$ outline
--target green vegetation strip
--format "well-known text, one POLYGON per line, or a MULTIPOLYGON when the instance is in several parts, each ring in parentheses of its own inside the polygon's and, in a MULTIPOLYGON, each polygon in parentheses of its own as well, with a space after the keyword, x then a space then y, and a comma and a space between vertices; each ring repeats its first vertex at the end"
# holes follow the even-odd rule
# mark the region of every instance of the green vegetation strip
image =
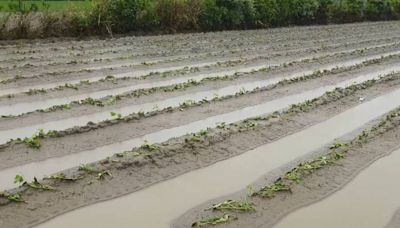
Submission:
POLYGON ((366 21, 393 20, 400 18, 400 0, 394 0, 266 0, 156 0, 96 0, 82 2, 74 7, 70 7, 63 0, 58 3, 43 1, 33 5, 31 1, 21 0, 21 4, 16 3, 11 7, 3 1, 0 7, 0 11, 18 11, 20 18, 10 17, 3 18, 0 23, 6 26, 0 26, 0 39, 27 38, 50 36, 61 36, 65 35, 74 36, 101 34, 125 33, 132 31, 151 33, 166 33, 188 31, 209 31, 235 29, 250 29, 276 27, 292 25, 301 25, 343 23, 366 21), (38 29, 34 33, 30 32, 31 25, 25 21, 35 11, 47 12, 40 17, 38 29), (49 13, 57 10, 62 11, 53 15, 49 13), (10 24, 17 25, 10 29, 10 24), (50 23, 54 21, 60 21, 60 23, 50 23))
MULTIPOLYGON (((292 105, 288 110, 254 118, 247 119, 243 121, 231 124, 219 123, 215 129, 208 129, 195 133, 184 136, 182 142, 183 146, 187 146, 194 149, 200 143, 201 147, 215 136, 220 137, 247 131, 252 131, 272 123, 286 120, 290 117, 300 113, 305 113, 316 109, 321 106, 353 94, 357 91, 366 89, 378 83, 385 83, 391 80, 395 80, 400 77, 394 75, 393 76, 384 78, 377 80, 372 80, 343 89, 338 89, 329 92, 318 98, 295 105, 292 105)), ((23 177, 17 175, 15 179, 16 183, 21 183, 21 187, 13 192, 1 192, 0 197, 12 202, 25 202, 22 198, 24 191, 28 188, 35 189, 54 190, 61 191, 52 187, 55 181, 65 181, 66 183, 72 183, 78 181, 87 181, 86 184, 91 184, 96 180, 100 181, 109 178, 113 178, 111 171, 118 163, 119 169, 137 164, 135 158, 144 157, 162 151, 169 143, 157 144, 152 144, 146 141, 142 146, 131 151, 126 151, 92 164, 84 164, 77 168, 75 175, 69 176, 63 173, 59 173, 51 176, 45 179, 46 183, 39 182, 36 178, 31 182, 25 181, 23 177)), ((330 148, 331 152, 327 155, 313 161, 304 163, 297 168, 287 173, 285 178, 278 179, 273 185, 264 187, 259 190, 252 193, 253 196, 275 197, 276 193, 290 191, 290 186, 285 182, 290 181, 294 183, 301 184, 305 174, 312 172, 325 166, 333 164, 344 156, 345 149, 347 149, 356 142, 366 143, 371 136, 371 132, 376 132, 386 126, 392 124, 393 120, 400 115, 400 109, 392 112, 370 131, 365 131, 355 141, 348 144, 337 142, 330 148)), ((220 204, 213 205, 212 210, 217 211, 224 210, 229 208, 235 211, 255 211, 255 206, 250 202, 230 201, 226 201, 220 204)), ((216 217, 202 222, 198 222, 196 226, 203 226, 208 224, 206 221, 217 224, 223 222, 231 221, 233 217, 228 214, 224 214, 224 218, 220 220, 216 217)))
POLYGON ((93 8, 92 0, 0 0, 0 12, 21 12, 44 11, 66 11, 70 10, 74 11, 89 10, 93 8))

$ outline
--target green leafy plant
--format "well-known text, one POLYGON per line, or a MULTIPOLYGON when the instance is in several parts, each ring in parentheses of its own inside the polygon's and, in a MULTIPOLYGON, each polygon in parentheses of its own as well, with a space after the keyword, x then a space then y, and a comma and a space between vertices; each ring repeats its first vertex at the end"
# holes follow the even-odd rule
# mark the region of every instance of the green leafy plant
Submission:
POLYGON ((105 179, 106 176, 112 177, 112 175, 110 171, 108 170, 104 170, 106 171, 102 171, 97 174, 97 179, 101 180, 105 179))
POLYGON ((222 123, 218 123, 217 126, 218 129, 227 129, 227 126, 225 122, 220 122, 222 123))
POLYGON ((210 210, 223 211, 227 210, 234 211, 246 211, 246 212, 250 211, 254 211, 256 210, 253 203, 249 202, 244 202, 233 200, 228 200, 221 203, 215 204, 210 208, 209 208, 210 210))
POLYGON ((48 185, 40 183, 37 179, 38 178, 34 177, 34 180, 31 182, 26 181, 23 176, 19 175, 16 175, 14 181, 14 183, 18 183, 22 185, 20 186, 27 186, 33 189, 38 189, 51 191, 56 190, 53 186, 48 185))
POLYGON ((270 198, 274 197, 277 192, 290 192, 291 190, 291 189, 288 185, 284 184, 281 180, 278 180, 270 186, 266 186, 261 188, 261 189, 253 193, 252 196, 259 196, 263 197, 270 198))
POLYGON ((211 225, 215 225, 220 224, 227 223, 234 220, 237 220, 237 217, 229 214, 225 214, 221 216, 217 216, 200 220, 201 221, 197 221, 192 224, 192 227, 202 227, 211 225))
POLYGON ((29 147, 37 149, 39 149, 41 146, 40 138, 44 138, 46 134, 45 133, 43 129, 39 129, 37 132, 30 137, 23 138, 25 139, 22 141, 29 145, 29 147))
POLYGON ((82 171, 83 171, 90 174, 91 173, 97 173, 99 172, 96 168, 95 166, 87 164, 82 164, 81 166, 80 164, 79 170, 82 171))
POLYGON ((76 177, 68 177, 63 173, 59 173, 61 174, 52 175, 48 177, 44 178, 45 179, 52 179, 57 180, 68 181, 72 181, 70 182, 76 181, 83 178, 82 176, 76 177))
POLYGON ((196 133, 193 133, 189 139, 186 138, 185 141, 201 142, 202 141, 207 137, 209 133, 208 129, 206 130, 202 130, 196 133))
POLYGON ((12 194, 5 192, 0 192, 0 198, 5 198, 12 202, 20 203, 23 202, 25 203, 26 201, 23 200, 20 194, 12 194))
POLYGON ((158 145, 149 143, 146 139, 145 142, 141 147, 141 148, 152 152, 157 151, 161 148, 158 145))
POLYGON ((116 119, 117 120, 122 118, 122 114, 113 112, 110 112, 110 114, 113 120, 114 119, 115 120, 116 119))

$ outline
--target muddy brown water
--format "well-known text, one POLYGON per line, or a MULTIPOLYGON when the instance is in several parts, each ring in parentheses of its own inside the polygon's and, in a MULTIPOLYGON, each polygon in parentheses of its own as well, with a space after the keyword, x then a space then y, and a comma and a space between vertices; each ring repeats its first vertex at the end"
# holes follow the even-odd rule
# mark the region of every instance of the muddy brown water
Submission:
POLYGON ((162 182, 123 197, 82 208, 60 216, 37 227, 77 227, 81 226, 94 227, 155 227, 159 228, 168 227, 173 220, 190 209, 206 201, 242 190, 249 184, 254 182, 267 173, 282 166, 295 159, 304 156, 349 133, 392 110, 400 105, 400 89, 393 92, 364 103, 323 122, 269 144, 264 145, 241 155, 222 161, 210 166, 184 174, 173 179, 162 182))
MULTIPOLYGON (((382 158, 375 162, 362 172, 353 180, 337 192, 325 199, 309 206, 298 210, 290 214, 273 227, 278 228, 290 228, 294 227, 301 228, 318 227, 331 228, 344 227, 383 228, 391 219, 400 205, 400 183, 398 180, 398 175, 400 171, 400 150, 396 150, 390 155, 382 158)), ((393 227, 399 227, 399 224, 393 227)))
MULTIPOLYGON (((76 126, 82 126, 90 122, 100 122, 111 118, 110 112, 118 113, 125 115, 140 111, 147 112, 157 109, 163 109, 169 107, 176 107, 188 100, 197 102, 205 99, 210 100, 217 95, 222 96, 233 95, 242 90, 251 91, 259 87, 264 87, 270 85, 275 84, 284 79, 294 78, 300 75, 295 74, 282 78, 276 78, 242 84, 238 85, 234 85, 214 90, 203 91, 170 98, 164 100, 147 103, 128 106, 116 109, 99 112, 88 115, 47 122, 43 120, 43 123, 6 130, 0 131, 0 144, 5 143, 11 139, 22 138, 31 136, 40 129, 47 131, 52 130, 64 130, 76 126)), ((353 78, 334 84, 325 86, 298 94, 285 97, 277 100, 254 106, 238 111, 240 113, 246 113, 243 118, 264 114, 279 110, 287 107, 292 104, 297 103, 317 97, 328 91, 338 87, 343 88, 355 83, 360 83, 368 80, 375 79, 393 72, 400 71, 400 65, 387 67, 383 70, 379 70, 353 78)), ((234 112, 224 115, 238 116, 234 112)), ((349 66, 354 65, 354 61, 349 61, 349 66)), ((220 119, 219 122, 229 122, 219 118, 214 119, 220 119)), ((300 76, 304 75, 301 72, 300 76)))
POLYGON ((400 207, 395 213, 393 217, 392 217, 390 221, 385 227, 386 228, 398 228, 400 225, 400 207))

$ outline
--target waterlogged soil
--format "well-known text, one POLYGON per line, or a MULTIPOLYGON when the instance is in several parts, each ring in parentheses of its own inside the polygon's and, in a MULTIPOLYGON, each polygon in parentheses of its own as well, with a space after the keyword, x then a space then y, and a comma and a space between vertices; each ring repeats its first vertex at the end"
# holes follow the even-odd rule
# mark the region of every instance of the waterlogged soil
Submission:
MULTIPOLYGON (((167 53, 172 50, 176 52, 183 51, 185 52, 199 50, 214 50, 218 47, 222 49, 228 44, 245 43, 251 44, 258 43, 263 40, 270 41, 269 45, 274 45, 278 42, 284 44, 296 44, 300 41, 304 43, 302 40, 308 41, 312 38, 316 38, 328 40, 332 38, 332 33, 338 34, 342 37, 363 37, 371 35, 381 34, 388 31, 396 31, 398 24, 392 22, 390 23, 365 23, 341 26, 301 27, 251 31, 240 31, 197 34, 184 34, 165 36, 127 37, 114 39, 77 41, 55 39, 49 40, 38 40, 32 44, 30 41, 23 40, 11 45, 1 45, 0 53, 10 55, 11 59, 22 61, 32 60, 38 59, 44 61, 52 60, 54 61, 58 58, 68 61, 68 57, 74 56, 78 57, 83 54, 92 54, 98 57, 104 55, 118 55, 131 52, 138 56, 154 52, 159 53, 167 53), (212 42, 216 40, 220 42, 212 42)), ((5 58, 3 61, 10 60, 5 58)))
POLYGON ((387 156, 381 158, 373 163, 359 174, 353 180, 338 191, 325 199, 294 212, 285 217, 276 227, 293 227, 294 225, 298 227, 323 227, 327 228, 346 227, 358 227, 369 228, 384 227, 389 221, 400 204, 400 195, 397 194, 400 190, 400 182, 396 181, 398 174, 398 165, 400 161, 400 150, 398 149, 387 156), (366 186, 368 186, 368 190, 365 190, 366 186))
MULTIPOLYGON (((81 99, 92 96, 89 94, 98 91, 110 91, 117 89, 141 84, 148 87, 152 84, 156 84, 162 81, 173 84, 175 80, 184 76, 193 78, 200 77, 207 74, 217 76, 231 75, 234 73, 223 73, 228 71, 239 72, 248 68, 256 69, 262 67, 281 65, 287 66, 293 64, 293 62, 308 59, 314 63, 320 62, 325 63, 332 59, 332 63, 336 62, 338 64, 351 58, 359 57, 388 52, 394 52, 399 49, 399 45, 391 42, 386 42, 385 45, 374 45, 370 44, 356 45, 345 45, 341 48, 335 47, 332 51, 320 50, 316 53, 314 49, 297 53, 293 52, 281 51, 282 54, 275 55, 268 53, 269 57, 264 56, 258 57, 254 56, 243 58, 240 62, 228 64, 224 67, 220 64, 194 68, 195 72, 188 71, 178 72, 173 71, 168 74, 155 74, 145 78, 146 79, 133 77, 120 80, 99 81, 88 85, 82 84, 77 90, 64 88, 63 90, 48 91, 45 93, 40 93, 32 95, 24 94, 13 94, 15 92, 22 91, 26 92, 33 88, 40 89, 44 87, 55 88, 56 84, 45 82, 45 84, 34 82, 23 85, 18 85, 14 92, 10 84, 3 85, 5 91, 0 93, 3 97, 0 101, 0 105, 9 105, 17 103, 59 98, 76 97, 79 93, 83 96, 81 99), (12 94, 11 98, 6 94, 12 94), (337 56, 330 56, 335 54, 337 56)), ((95 72, 79 73, 88 77, 89 75, 100 76, 95 72)), ((163 66, 156 67, 150 66, 157 70, 153 72, 162 72, 163 66)), ((148 67, 142 66, 141 68, 149 72, 148 67)), ((185 65, 190 66, 191 62, 185 65)), ((167 66, 175 66, 171 64, 167 66)), ((138 72, 131 71, 136 74, 138 72)), ((69 76, 67 80, 71 80, 69 76)), ((60 85, 64 85, 63 81, 60 85)), ((327 49, 326 47, 321 49, 327 49)))
MULTIPOLYGON (((253 151, 300 134, 322 135, 316 143, 319 147, 336 137, 364 124, 400 104, 394 95, 400 94, 400 74, 387 75, 392 68, 398 70, 400 22, 383 22, 341 25, 301 27, 251 31, 242 31, 139 37, 124 37, 102 40, 87 40, 55 39, 28 41, 0 42, 0 115, 14 107, 15 115, 39 109, 42 101, 60 105, 60 99, 99 92, 99 98, 114 90, 147 84, 150 89, 160 82, 172 83, 183 77, 202 77, 205 73, 220 77, 226 69, 238 71, 265 64, 277 67, 265 71, 242 73, 232 80, 209 81, 172 92, 158 91, 138 97, 128 97, 105 107, 86 105, 75 105, 70 109, 49 113, 35 112, 12 118, 0 118, 0 136, 2 140, 19 131, 24 133, 43 126, 54 126, 57 130, 72 127, 71 121, 81 126, 61 131, 58 137, 40 139, 41 149, 33 149, 22 143, 0 144, 0 191, 7 190, 20 193, 27 203, 14 204, 0 196, 0 227, 31 227, 72 210, 132 193, 147 192, 161 182, 167 186, 170 181, 195 173, 191 171, 238 159, 245 155, 254 155, 253 151), (284 109, 290 104, 316 97, 336 86, 344 87, 348 81, 359 83, 378 76, 378 72, 384 72, 386 78, 338 90, 316 100, 313 106, 293 107, 283 114, 273 114, 267 119, 257 119, 230 126, 226 130, 224 124, 215 125, 221 120, 229 123, 258 115, 284 109), (100 116, 115 110, 130 111, 142 107, 147 111, 157 109, 153 104, 177 106, 186 99, 202 100, 207 91, 210 97, 200 105, 190 105, 147 113, 144 117, 135 115, 123 120, 114 119, 98 123, 86 123, 89 116, 95 122, 100 121, 100 116), (13 181, 14 174, 24 174, 30 181, 35 174, 39 179, 64 169, 64 174, 83 178, 75 181, 38 180, 55 187, 55 191, 34 190, 26 186, 10 189, 17 186, 13 181), (362 66, 336 70, 302 80, 286 81, 275 85, 280 79, 304 72, 311 73, 326 66, 345 65, 354 60, 372 57, 377 61, 362 66), (43 87, 52 88, 67 82, 78 82, 81 78, 96 81, 89 85, 81 84, 77 90, 69 89, 56 90, 30 96, 22 93, 5 96, 10 93, 43 87), (153 74, 145 78, 135 78, 147 72, 181 68, 195 66, 192 70, 176 71, 165 74, 153 74), (92 161, 96 170, 92 172, 79 170, 78 165, 92 161), (226 98, 212 99, 211 92, 219 90, 232 95, 226 98), (241 84, 253 88, 260 85, 268 86, 250 93, 240 90, 241 84), (330 134, 324 128, 333 122, 342 124, 330 134), (182 135, 206 128, 210 126, 205 135, 182 135), (353 114, 372 107, 372 111, 353 119, 353 114), (97 81, 112 74, 118 79, 97 81), (302 62, 290 63, 303 58, 314 58, 302 62), (214 64, 228 60, 241 60, 234 62, 214 64), (346 117, 334 122, 344 112, 346 117), (150 139, 147 145, 140 147, 146 139, 150 139), (342 52, 334 56, 325 55, 342 52), (396 54, 387 58, 388 53, 396 54)), ((277 216, 265 223, 265 218, 269 218, 269 200, 264 209, 248 215, 241 215, 242 227, 255 227, 259 224, 270 226, 291 210, 309 204, 316 191, 317 197, 324 195, 313 188, 318 181, 311 182, 310 188, 298 187, 299 197, 291 207, 290 201, 296 194, 278 196, 285 200, 279 211, 270 210, 277 216)), ((160 206, 160 214, 151 218, 157 224, 165 225, 190 208, 214 197, 203 193, 203 198, 195 202, 187 197, 190 207, 180 207, 168 194, 174 190, 164 189, 174 207, 172 217, 160 206)), ((158 201, 151 204, 141 201, 145 215, 135 213, 137 222, 128 219, 123 223, 130 226, 155 227, 159 226, 139 225, 158 208, 158 201)), ((384 134, 382 140, 370 142, 383 153, 391 150, 386 147, 398 138, 396 129, 394 135, 384 134)), ((267 176, 267 181, 272 181, 298 161, 295 153, 287 153, 284 164, 292 159, 296 160, 267 176)), ((193 219, 205 214, 199 208, 187 214, 174 225, 189 227, 193 219)), ((83 226, 88 219, 105 226, 100 219, 90 219, 91 214, 78 210, 72 217, 79 215, 82 219, 71 219, 82 223, 69 226, 83 226)), ((53 227, 68 226, 64 219, 71 217, 62 217, 42 226, 53 227)), ((259 174, 248 177, 253 180, 267 171, 258 167, 259 174)), ((355 170, 361 169, 364 163, 355 163, 355 170)), ((327 173, 328 179, 336 181, 335 175, 327 173)), ((335 186, 341 188, 341 173, 335 186)), ((109 212, 99 207, 87 210, 109 212)), ((208 175, 199 182, 210 183, 208 175)), ((245 184, 236 181, 238 191, 245 184)), ((350 168, 340 172, 357 173, 350 168)), ((234 196, 244 197, 244 190, 234 196)), ((309 154, 309 147, 300 153, 309 154)), ((377 157, 367 155, 362 160, 377 157)), ((119 213, 113 219, 127 214, 119 213)), ((326 182, 329 190, 335 189, 326 182)), ((116 209, 124 208, 116 203, 116 209)), ((321 154, 323 150, 309 155, 321 154)))
MULTIPOLYGON (((195 221, 218 214, 213 212, 204 210, 214 204, 230 199, 234 199, 249 200, 255 204, 257 209, 255 212, 247 213, 234 213, 238 218, 238 220, 228 224, 219 225, 222 227, 316 227, 310 224, 305 225, 310 217, 304 216, 300 217, 297 223, 287 223, 285 219, 276 225, 284 216, 293 211, 311 204, 316 203, 338 191, 348 184, 361 172, 377 160, 385 156, 389 155, 400 147, 399 143, 400 137, 400 119, 398 116, 392 124, 382 129, 363 145, 354 145, 346 154, 345 159, 339 160, 336 164, 317 170, 308 176, 303 178, 303 184, 293 185, 290 192, 279 193, 271 199, 255 197, 248 197, 248 189, 226 196, 213 200, 193 209, 175 221, 173 227, 189 227, 195 221)), ((268 185, 277 179, 283 176, 303 161, 310 161, 315 159, 324 154, 328 153, 326 147, 291 163, 279 168, 267 174, 259 180, 251 185, 256 186, 263 186, 268 185)), ((353 134, 339 140, 343 142, 349 140, 355 136, 353 134)), ((335 214, 334 209, 329 207, 331 214, 335 214)), ((368 218, 363 217, 364 222, 368 222, 368 218)), ((368 210, 368 208, 363 208, 362 210, 368 210)), ((368 192, 368 189, 361 190, 368 192)), ((347 219, 344 216, 340 219, 347 219)), ((352 215, 350 211, 348 215, 352 215)), ((372 215, 371 219, 375 219, 372 215)))
MULTIPOLYGON (((50 62, 48 66, 31 66, 31 63, 24 67, 13 66, 12 69, 4 69, 1 77, 8 78, 18 76, 19 78, 13 83, 6 83, 6 88, 19 87, 29 85, 45 83, 75 79, 81 79, 93 77, 101 75, 106 76, 125 72, 129 72, 129 67, 123 67, 123 65, 139 64, 136 68, 130 69, 130 71, 143 68, 140 63, 145 62, 151 62, 158 58, 165 59, 168 55, 170 61, 176 57, 175 63, 179 58, 194 57, 189 63, 193 62, 197 57, 197 61, 209 59, 215 54, 221 57, 229 55, 238 56, 248 53, 263 51, 269 53, 278 51, 281 53, 285 51, 300 49, 300 50, 315 49, 315 47, 328 47, 336 43, 347 46, 354 45, 365 46, 370 39, 370 45, 398 41, 399 36, 398 29, 393 29, 400 25, 392 22, 392 24, 384 25, 380 28, 381 32, 375 31, 372 25, 369 31, 361 26, 352 30, 361 30, 359 34, 355 32, 350 35, 337 29, 337 33, 342 35, 333 37, 329 28, 316 29, 309 31, 309 29, 301 30, 293 29, 292 33, 299 33, 294 36, 287 33, 287 30, 278 31, 274 36, 268 36, 269 30, 263 32, 257 31, 249 31, 244 37, 242 32, 230 33, 218 42, 214 42, 220 35, 219 33, 213 36, 200 34, 191 36, 189 41, 179 38, 173 42, 163 43, 172 38, 167 36, 163 42, 158 38, 154 42, 150 36, 148 44, 143 45, 141 38, 138 45, 140 50, 136 53, 139 57, 126 60, 104 60, 104 57, 96 59, 103 59, 102 61, 97 61, 97 66, 71 61, 58 64, 50 62), (141 51, 154 48, 157 50, 151 58, 142 53, 141 51), (185 50, 185 52, 174 57, 177 50, 185 50), (78 72, 83 69, 90 69, 94 72, 78 72), (22 76, 34 78, 23 80, 22 76), (112 70, 106 69, 114 66, 112 70), (305 41, 301 41, 303 36, 305 41), (162 42, 157 46, 157 42, 162 42)), ((91 52, 83 47, 70 46, 68 50, 61 50, 61 47, 54 48, 56 53, 65 53, 70 56, 72 54, 67 52, 76 52, 78 48, 82 53, 77 54, 86 57, 91 52)), ((112 40, 109 42, 116 46, 116 51, 109 47, 111 52, 118 52, 118 40, 112 40)), ((130 49, 135 44, 135 40, 131 43, 125 43, 125 49, 130 49)), ((36 50, 29 50, 34 54, 42 54, 36 50)), ((27 52, 20 51, 22 56, 26 58, 27 52)), ((53 54, 50 52, 45 52, 50 58, 53 54)), ((154 69, 161 68, 166 63, 154 68, 154 69)), ((4 87, 0 84, 0 88, 4 87)))
MULTIPOLYGON (((180 103, 183 103, 188 95, 193 94, 192 100, 202 99, 205 97, 196 97, 196 93, 210 91, 211 95, 206 99, 211 99, 216 95, 223 96, 223 94, 218 94, 225 88, 237 85, 237 93, 248 84, 254 84, 263 87, 268 84, 268 80, 276 81, 280 79, 292 78, 294 76, 298 77, 312 73, 318 70, 327 69, 331 69, 336 66, 339 67, 343 64, 348 67, 354 63, 360 63, 366 58, 376 58, 376 63, 372 62, 363 67, 359 64, 354 66, 355 69, 350 69, 345 73, 329 75, 318 80, 320 86, 330 84, 356 76, 393 68, 394 70, 398 65, 399 55, 390 56, 380 60, 381 55, 376 53, 372 55, 368 54, 355 57, 343 55, 332 57, 327 57, 307 62, 294 63, 286 67, 279 67, 266 71, 242 74, 235 78, 224 80, 211 80, 202 82, 200 85, 195 85, 184 90, 180 89, 170 92, 164 92, 160 89, 148 95, 144 95, 139 97, 126 97, 114 104, 101 107, 90 105, 74 105, 69 109, 46 113, 40 112, 34 112, 15 118, 0 118, 0 130, 15 129, 21 126, 31 126, 40 123, 49 122, 74 117, 81 117, 92 114, 102 112, 107 112, 107 117, 109 112, 117 112, 125 107, 134 106, 138 106, 136 112, 141 110, 145 112, 150 111, 145 108, 147 104, 153 103, 155 107, 162 106, 164 100, 182 97, 180 103)), ((17 109, 34 110, 39 107, 42 102, 48 107, 46 99, 52 100, 52 96, 47 97, 44 94, 41 99, 37 102, 11 104, 4 107, 4 111, 17 109)), ((382 54, 388 55, 394 52, 386 52, 382 54)), ((63 104, 55 99, 55 104, 63 104)), ((42 127, 39 124, 34 131, 42 127)), ((64 128, 52 128, 55 130, 64 128)), ((312 87, 308 87, 303 89, 305 90, 312 87)), ((9 137, 14 138, 10 134, 9 137)))
MULTIPOLYGON (((117 142, 121 142, 129 139, 143 136, 150 133, 183 125, 200 120, 271 101, 287 96, 299 94, 306 91, 310 91, 328 85, 336 84, 340 82, 386 69, 393 65, 397 67, 398 56, 383 62, 345 71, 331 72, 316 78, 289 84, 275 85, 260 89, 256 92, 248 94, 232 96, 231 98, 204 104, 200 106, 188 108, 183 111, 176 109, 169 111, 164 111, 151 117, 128 121, 110 121, 97 124, 93 123, 81 128, 77 127, 67 130, 61 134, 63 137, 40 140, 42 145, 39 151, 36 149, 30 148, 25 144, 17 143, 13 143, 0 149, 0 159, 5 162, 0 164, 0 170, 5 168, 45 159, 51 157, 56 157, 79 152, 90 150, 117 142)), ((29 117, 5 121, 0 122, 0 130, 11 129, 17 133, 29 131, 27 126, 35 122, 44 124, 43 117, 46 116, 46 122, 52 120, 51 116, 62 119, 65 118, 70 118, 77 114, 101 112, 103 108, 99 108, 83 106, 78 111, 66 110, 65 112, 49 113, 46 115, 40 115, 37 112, 37 119, 29 117)), ((387 91, 398 89, 398 76, 395 75, 393 80, 385 84, 381 84, 377 85, 377 90, 363 96, 365 97, 377 96, 387 91)), ((130 101, 144 102, 148 99, 161 99, 162 93, 155 96, 143 96, 144 100, 140 101, 142 97, 130 101)), ((38 129, 45 125, 34 125, 31 131, 32 135, 38 129)), ((66 129, 73 126, 63 126, 64 121, 60 121, 60 129, 66 129)), ((9 131, 4 137, 16 138, 9 135, 13 132, 9 131)), ((202 89, 201 87, 189 92, 194 94, 195 90, 202 89)), ((76 124, 79 120, 72 121, 76 124)), ((151 102, 155 100, 147 100, 147 102, 151 102)), ((212 87, 211 82, 208 86, 212 87)), ((186 93, 187 91, 177 93, 186 93)), ((113 151, 116 153, 121 151, 113 151)))
MULTIPOLYGON (((333 97, 327 97, 321 98, 321 104, 307 113, 302 112, 282 118, 273 119, 252 130, 244 131, 236 131, 227 135, 215 130, 210 138, 203 142, 184 143, 182 138, 172 139, 162 144, 159 151, 142 157, 132 158, 115 156, 108 160, 97 163, 98 168, 105 167, 112 172, 113 178, 107 177, 103 180, 97 180, 94 175, 85 176, 85 178, 72 183, 53 181, 47 182, 60 190, 46 192, 27 189, 22 190, 24 198, 28 204, 8 204, 0 207, 1 222, 7 227, 18 227, 31 226, 76 208, 127 194, 194 169, 200 168, 242 153, 306 128, 311 125, 325 120, 343 111, 360 104, 360 97, 364 97, 366 102, 378 95, 392 90, 387 82, 379 85, 367 89, 350 93, 346 90, 338 91, 338 95, 342 93, 349 94, 338 100, 333 97)), ((73 173, 77 174, 81 172, 75 168, 65 172, 69 174, 73 173)))

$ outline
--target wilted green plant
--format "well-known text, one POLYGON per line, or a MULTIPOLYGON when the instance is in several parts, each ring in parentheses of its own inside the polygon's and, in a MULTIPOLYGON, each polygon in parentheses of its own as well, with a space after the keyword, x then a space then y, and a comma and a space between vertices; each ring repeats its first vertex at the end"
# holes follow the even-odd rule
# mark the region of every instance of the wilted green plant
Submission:
POLYGON ((157 151, 161 148, 158 145, 149 143, 146 139, 145 142, 141 147, 141 148, 152 152, 157 151))
POLYGON ((26 181, 23 176, 20 175, 16 175, 14 181, 14 183, 18 183, 22 185, 23 186, 27 186, 33 189, 51 190, 55 190, 56 189, 52 186, 43 184, 38 181, 36 177, 33 178, 35 179, 31 182, 26 181))
POLYGON ((81 166, 80 164, 79 170, 81 171, 85 171, 87 173, 97 173, 99 172, 96 168, 95 166, 87 164, 82 164, 81 166))
POLYGON ((298 184, 303 184, 304 182, 302 178, 301 177, 300 173, 299 173, 297 168, 296 168, 291 171, 287 173, 286 173, 285 177, 288 181, 289 180, 296 182, 298 184))
POLYGON ((110 114, 112 118, 112 119, 117 120, 122 118, 122 114, 114 112, 110 112, 110 114))
POLYGON ((237 220, 237 217, 229 214, 225 214, 221 216, 217 216, 209 218, 208 218, 198 221, 194 222, 192 225, 192 227, 202 227, 210 225, 215 225, 225 223, 227 223, 234 220, 237 220))
POLYGON ((224 122, 220 122, 222 123, 218 123, 217 126, 218 129, 226 129, 227 127, 226 123, 224 122))
POLYGON ((255 208, 253 203, 249 202, 244 202, 233 200, 228 200, 221 203, 215 204, 210 208, 208 209, 212 210, 225 211, 225 210, 238 211, 255 211, 255 208))
POLYGON ((203 141, 205 137, 207 137, 209 133, 208 129, 206 130, 202 130, 196 133, 193 133, 191 137, 189 139, 185 139, 185 141, 192 141, 199 142, 203 141))
POLYGON ((108 170, 104 170, 106 171, 102 171, 98 173, 97 178, 97 179, 102 180, 107 176, 112 177, 112 175, 110 171, 108 170))
POLYGON ((0 196, 1 198, 5 198, 12 202, 20 203, 21 202, 25 202, 22 198, 20 194, 12 194, 5 192, 0 192, 0 196))
POLYGON ((29 145, 29 147, 37 149, 41 147, 41 145, 40 138, 44 138, 46 134, 45 133, 43 129, 39 129, 35 134, 30 137, 23 138, 25 139, 22 141, 29 145))
POLYGON ((76 177, 68 177, 63 173, 59 173, 61 174, 52 175, 48 177, 44 178, 45 179, 53 179, 57 180, 70 181, 75 181, 83 178, 82 176, 76 177))
POLYGON ((259 196, 263 197, 270 198, 274 197, 277 192, 290 192, 291 190, 290 186, 289 186, 285 184, 280 180, 278 180, 270 186, 265 186, 260 189, 260 190, 253 193, 252 196, 259 196))

